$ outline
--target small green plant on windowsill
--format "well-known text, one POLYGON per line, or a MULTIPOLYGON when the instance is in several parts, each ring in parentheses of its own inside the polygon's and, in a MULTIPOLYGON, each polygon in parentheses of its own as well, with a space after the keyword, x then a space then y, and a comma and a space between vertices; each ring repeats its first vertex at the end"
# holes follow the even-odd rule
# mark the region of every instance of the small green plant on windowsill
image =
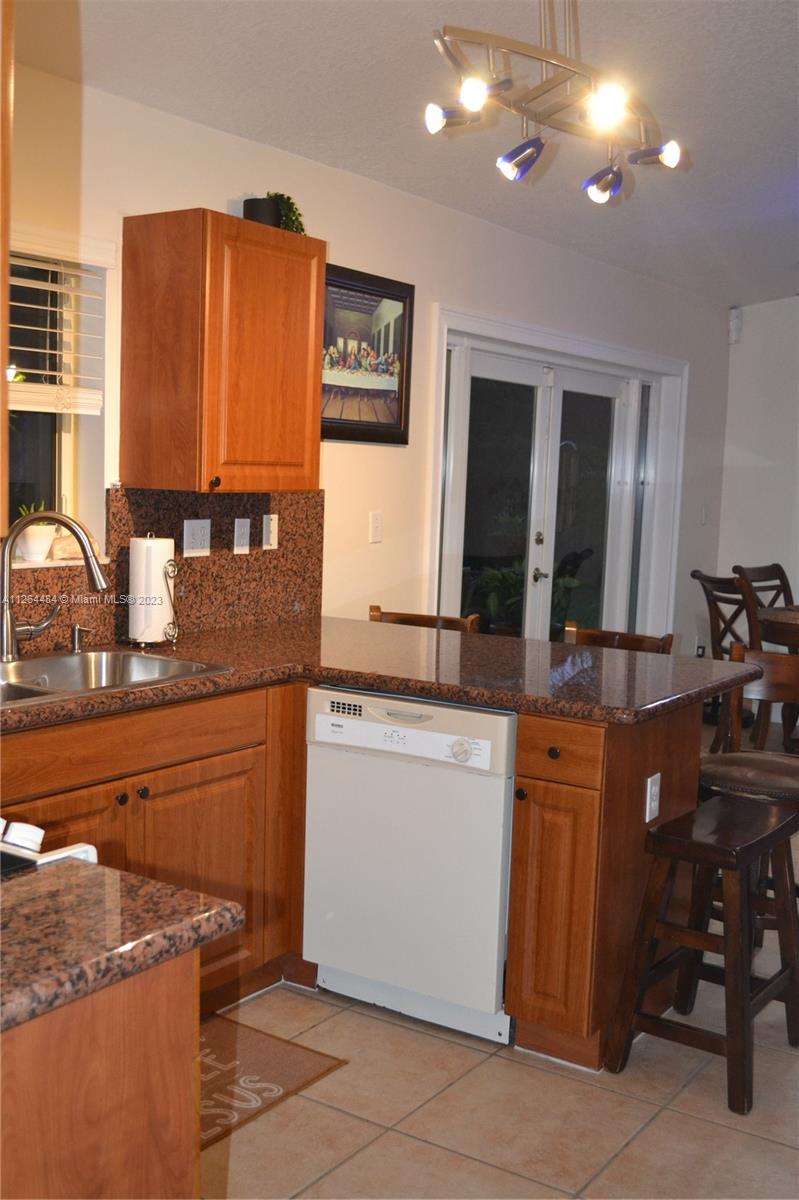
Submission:
MULTIPOLYGON (((38 512, 43 512, 46 508, 45 501, 41 500, 39 503, 34 502, 30 505, 22 504, 18 505, 18 511, 21 517, 33 515, 38 512)), ((39 521, 33 524, 48 526, 51 523, 39 521)))
POLYGON ((273 200, 278 206, 280 213, 280 228, 300 234, 305 234, 305 227, 302 215, 294 200, 290 196, 281 193, 269 192, 266 197, 269 200, 273 200))

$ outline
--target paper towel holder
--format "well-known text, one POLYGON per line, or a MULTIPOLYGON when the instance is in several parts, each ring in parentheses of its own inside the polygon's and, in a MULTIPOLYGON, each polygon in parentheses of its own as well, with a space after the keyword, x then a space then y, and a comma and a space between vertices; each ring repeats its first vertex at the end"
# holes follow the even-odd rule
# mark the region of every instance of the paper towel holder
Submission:
POLYGON ((165 581, 167 585, 167 596, 170 602, 171 618, 164 628, 164 639, 174 647, 178 639, 179 629, 173 595, 169 585, 171 581, 175 579, 178 573, 179 567, 175 559, 169 559, 164 565, 163 571, 165 581))

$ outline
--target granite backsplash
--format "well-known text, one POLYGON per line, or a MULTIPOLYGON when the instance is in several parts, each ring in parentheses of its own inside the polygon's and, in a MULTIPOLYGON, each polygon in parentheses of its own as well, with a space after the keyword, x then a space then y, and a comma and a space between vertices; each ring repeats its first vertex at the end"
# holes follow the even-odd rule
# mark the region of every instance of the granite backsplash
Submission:
POLYGON ((40 621, 56 599, 61 598, 63 608, 49 629, 33 641, 20 643, 21 654, 36 654, 69 647, 71 626, 77 622, 91 631, 84 640, 87 646, 125 640, 128 632, 128 606, 118 599, 128 593, 129 538, 148 534, 174 538, 179 569, 176 581, 175 602, 180 630, 195 632, 224 626, 241 627, 283 617, 320 617, 321 605, 324 493, 320 491, 259 494, 210 494, 115 487, 106 492, 106 552, 111 562, 105 569, 111 585, 109 593, 96 595, 88 591, 84 566, 14 569, 13 576, 14 613, 17 620, 40 621), (206 557, 183 559, 183 520, 211 518, 211 554, 206 557), (251 546, 249 555, 233 555, 234 519, 250 518, 251 546), (278 514, 278 548, 261 550, 262 516, 278 514))

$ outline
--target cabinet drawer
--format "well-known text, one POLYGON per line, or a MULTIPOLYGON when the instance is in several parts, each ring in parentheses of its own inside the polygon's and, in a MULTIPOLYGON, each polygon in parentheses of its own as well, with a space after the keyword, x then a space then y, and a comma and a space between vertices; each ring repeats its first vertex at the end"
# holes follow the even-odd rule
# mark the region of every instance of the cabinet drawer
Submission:
POLYGON ((263 743, 266 737, 266 691, 262 689, 202 699, 50 727, 4 735, 0 765, 0 788, 3 804, 42 796, 263 743))
POLYGON ((602 781, 605 732, 603 727, 543 717, 519 715, 517 739, 516 772, 521 775, 595 789, 600 789, 602 781))

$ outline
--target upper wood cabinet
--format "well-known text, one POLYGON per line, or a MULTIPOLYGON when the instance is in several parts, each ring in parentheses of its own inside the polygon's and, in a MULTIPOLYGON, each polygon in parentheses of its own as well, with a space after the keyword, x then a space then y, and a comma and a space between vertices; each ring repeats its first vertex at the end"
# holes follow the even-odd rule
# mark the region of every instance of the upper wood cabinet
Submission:
POLYGON ((120 477, 126 486, 202 491, 308 490, 318 488, 321 427, 321 377, 326 243, 201 208, 124 219, 120 477))

